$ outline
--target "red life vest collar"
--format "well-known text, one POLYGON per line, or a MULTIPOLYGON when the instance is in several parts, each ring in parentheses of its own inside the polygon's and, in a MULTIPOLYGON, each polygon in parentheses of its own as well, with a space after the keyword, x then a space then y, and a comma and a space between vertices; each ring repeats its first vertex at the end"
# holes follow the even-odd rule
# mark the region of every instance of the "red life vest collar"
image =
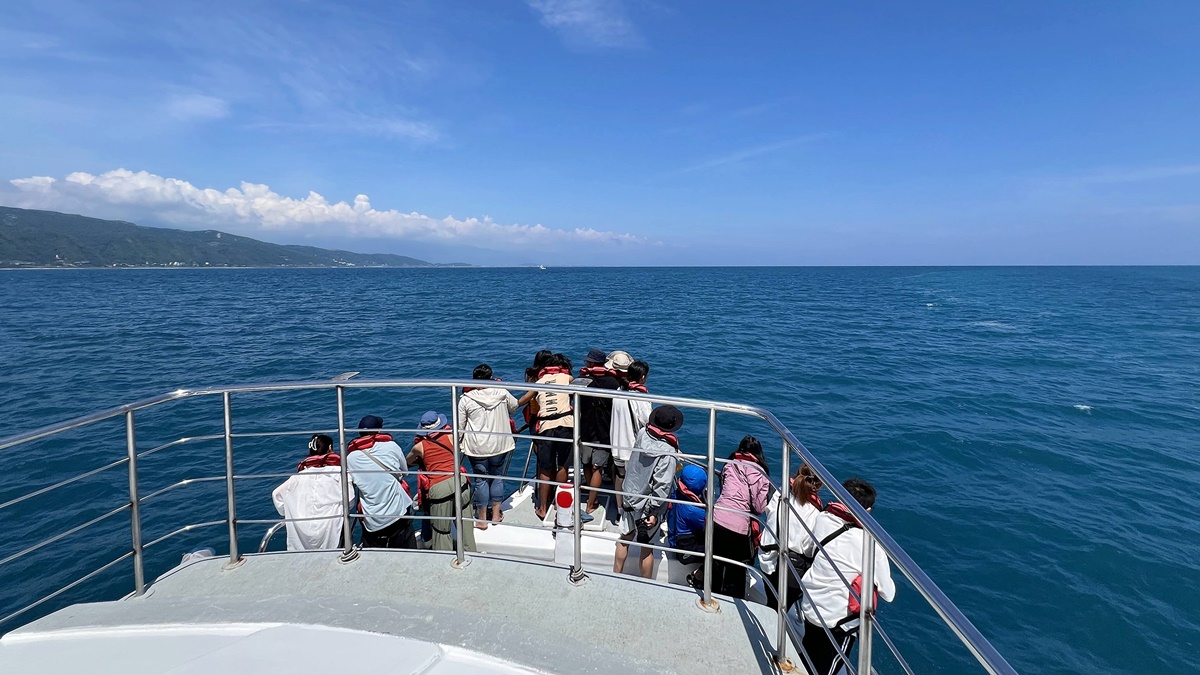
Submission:
POLYGON ((449 424, 440 429, 431 431, 425 434, 419 434, 414 437, 414 444, 426 441, 428 441, 445 449, 451 449, 441 442, 441 439, 447 436, 452 432, 452 428, 449 424))
POLYGON ((682 479, 677 479, 677 490, 679 494, 696 503, 703 503, 704 499, 692 491, 683 483, 682 479))
POLYGON ((594 378, 606 376, 610 376, 620 378, 619 374, 615 371, 602 366, 594 366, 586 367, 580 370, 580 377, 585 377, 594 378))
POLYGON ((761 464, 759 458, 750 453, 738 451, 736 451, 731 458, 731 460, 751 464, 765 471, 766 471, 766 467, 761 464))
POLYGON ((394 440, 391 435, 379 433, 366 436, 362 436, 352 440, 347 449, 347 453, 358 450, 369 449, 373 447, 375 443, 390 442, 394 440))
POLYGON ((299 472, 309 468, 322 467, 337 467, 341 465, 341 457, 335 452, 316 455, 312 455, 299 462, 296 470, 299 472))
POLYGON ((679 443, 677 437, 673 434, 663 431, 652 425, 647 424, 646 429, 650 435, 657 439, 667 443, 677 450, 679 449, 679 443))
POLYGON ((627 390, 643 393, 648 393, 648 389, 646 387, 643 383, 638 383, 632 382, 627 384, 627 390))
POLYGON ((539 371, 537 378, 539 380, 548 375, 561 374, 571 375, 570 370, 567 369, 560 366, 548 366, 539 371))
POLYGON ((845 505, 838 502, 830 502, 825 508, 826 512, 839 518, 848 523, 852 526, 861 528, 861 524, 854 516, 845 505))

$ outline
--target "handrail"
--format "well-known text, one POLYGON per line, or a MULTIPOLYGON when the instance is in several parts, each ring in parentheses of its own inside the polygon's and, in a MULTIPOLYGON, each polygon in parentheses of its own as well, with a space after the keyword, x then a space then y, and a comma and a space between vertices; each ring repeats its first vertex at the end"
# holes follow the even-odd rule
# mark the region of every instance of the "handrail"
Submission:
MULTIPOLYGON (((57 434, 122 416, 130 422, 130 456, 116 462, 5 502, 6 507, 124 463, 131 463, 131 502, 104 517, 110 516, 170 490, 198 480, 191 478, 140 498, 136 493, 136 465, 129 460, 188 441, 225 438, 230 564, 238 563, 236 507, 233 486, 233 439, 302 434, 296 431, 232 433, 230 398, 233 394, 333 390, 338 393, 339 443, 344 452, 346 431, 342 395, 345 389, 394 388, 450 388, 453 404, 455 452, 458 456, 458 437, 461 432, 455 403, 458 390, 479 385, 477 380, 437 379, 361 379, 255 383, 221 387, 207 387, 176 390, 0 439, 0 450, 51 437, 57 434), (133 446, 132 413, 168 402, 220 394, 224 405, 224 434, 178 439, 137 455, 133 446)), ((715 457, 715 414, 723 412, 758 418, 784 441, 784 468, 792 451, 811 467, 837 499, 859 520, 869 539, 875 542, 986 670, 994 675, 1016 673, 1000 654, 882 526, 849 495, 833 475, 770 411, 756 406, 718 401, 561 385, 495 382, 487 386, 510 390, 566 393, 572 397, 577 418, 581 393, 591 398, 636 400, 709 410, 709 447, 706 456, 710 473, 715 473, 717 461, 726 461, 715 457)), ((572 580, 584 579, 579 557, 582 528, 575 528, 575 561, 572 567, 572 580)), ((576 510, 579 508, 579 427, 576 423, 574 443, 576 510)), ((60 538, 65 534, 4 559, 10 561, 60 538)), ((460 535, 455 556, 461 565, 467 562, 460 535)), ((712 558, 710 533, 704 562, 706 572, 710 572, 712 558)), ((706 573, 703 600, 707 603, 711 597, 708 582, 712 574, 706 573)), ((349 487, 344 461, 341 474, 344 492, 349 487)), ((711 529, 712 503, 706 511, 706 530, 711 529)), ((454 519, 459 522, 470 521, 457 507, 454 519)), ((343 560, 353 559, 348 536, 343 560)), ((140 574, 140 550, 135 558, 135 578, 140 574)), ((456 461, 455 474, 470 477, 456 461)), ((97 522, 92 521, 67 533, 72 533, 97 522)), ((347 513, 343 519, 348 530, 351 516, 347 513)), ((141 545, 135 533, 135 548, 141 545)), ((870 659, 868 639, 866 661, 870 659)), ((780 627, 780 643, 785 631, 780 627)), ((786 574, 779 575, 786 585, 786 574)))

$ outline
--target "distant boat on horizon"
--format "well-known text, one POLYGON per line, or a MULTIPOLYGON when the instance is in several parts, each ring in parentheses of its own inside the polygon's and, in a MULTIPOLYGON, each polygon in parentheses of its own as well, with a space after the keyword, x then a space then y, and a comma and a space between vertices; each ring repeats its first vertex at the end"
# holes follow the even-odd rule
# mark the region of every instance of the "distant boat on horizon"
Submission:
POLYGON ((537 267, 541 270, 545 270, 547 269, 546 266, 542 265, 540 265, 537 267))

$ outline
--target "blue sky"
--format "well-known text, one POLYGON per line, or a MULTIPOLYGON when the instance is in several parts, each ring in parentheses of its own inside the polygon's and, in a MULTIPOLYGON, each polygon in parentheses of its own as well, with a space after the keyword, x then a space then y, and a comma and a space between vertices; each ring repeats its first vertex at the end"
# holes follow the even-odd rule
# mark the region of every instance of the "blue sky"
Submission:
POLYGON ((629 0, 164 3, 9 1, 0 28, 0 203, 123 218, 144 224, 221 229, 263 238, 489 264, 1011 264, 1200 263, 1200 2, 721 2, 629 0))

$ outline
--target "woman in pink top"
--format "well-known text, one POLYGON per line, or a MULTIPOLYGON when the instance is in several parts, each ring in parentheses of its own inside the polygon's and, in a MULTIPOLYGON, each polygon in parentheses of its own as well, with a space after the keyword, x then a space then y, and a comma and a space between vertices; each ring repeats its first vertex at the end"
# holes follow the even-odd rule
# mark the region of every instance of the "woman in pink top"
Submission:
MULTIPOLYGON (((712 554, 749 565, 753 561, 755 536, 760 524, 751 514, 758 515, 765 512, 771 491, 767 466, 760 441, 749 435, 742 439, 737 449, 731 455, 721 474, 721 493, 715 504, 712 554)), ((746 588, 746 568, 714 559, 712 567, 713 574, 712 587, 713 591, 744 600, 746 588)))

